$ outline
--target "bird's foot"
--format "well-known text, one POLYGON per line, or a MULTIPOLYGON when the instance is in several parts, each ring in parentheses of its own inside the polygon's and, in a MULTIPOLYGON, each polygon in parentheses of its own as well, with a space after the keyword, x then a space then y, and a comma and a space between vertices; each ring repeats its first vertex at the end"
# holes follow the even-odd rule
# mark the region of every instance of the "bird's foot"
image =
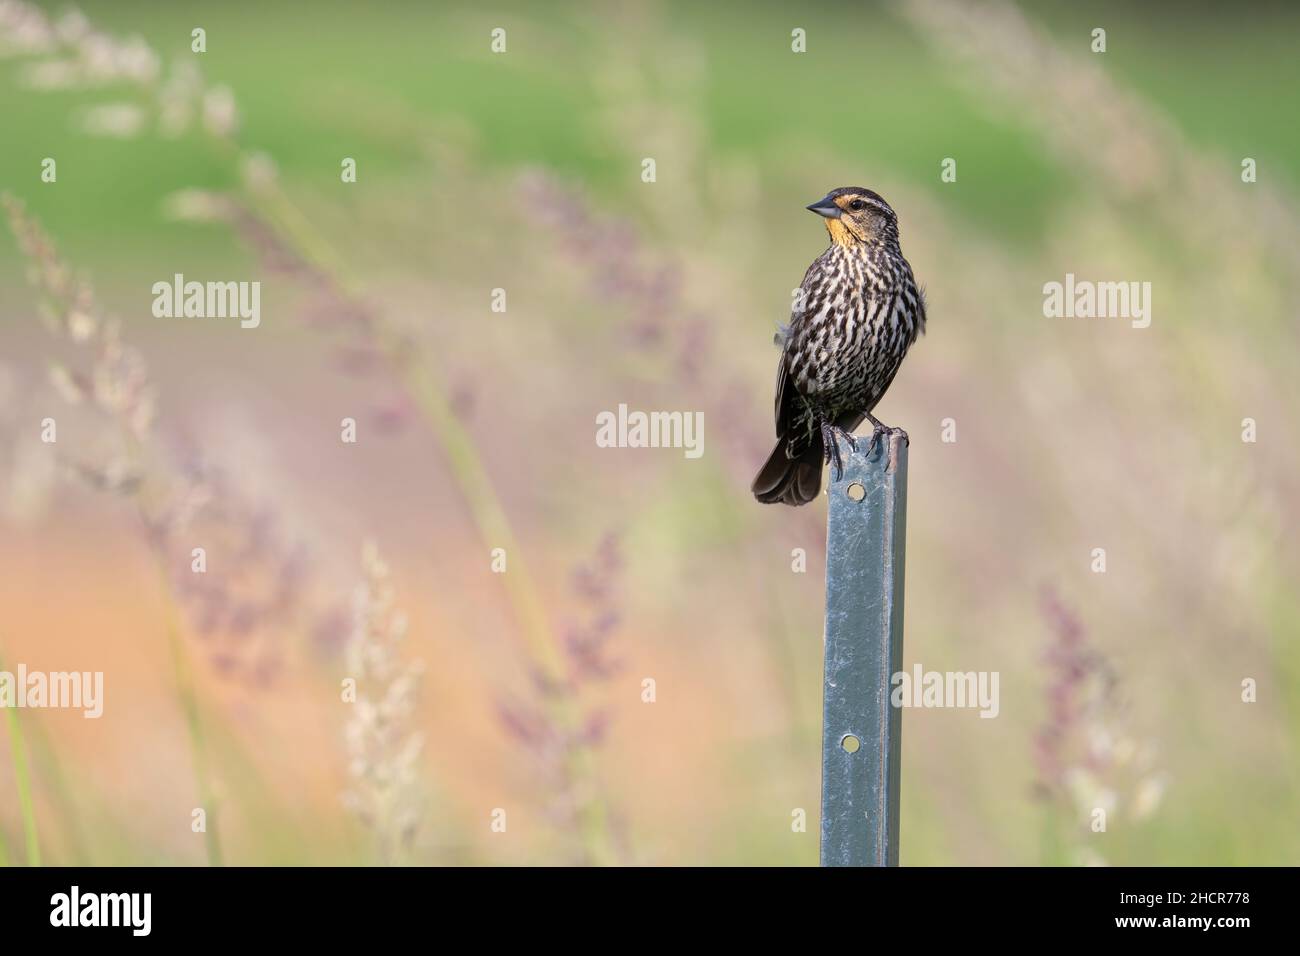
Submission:
POLYGON ((832 482, 838 482, 842 476, 843 464, 839 449, 835 427, 830 422, 822 422, 821 427, 821 435, 823 446, 824 461, 832 466, 833 472, 832 482))
POLYGON ((882 441, 893 432, 890 427, 877 423, 873 425, 873 429, 868 449, 869 456, 874 451, 878 443, 882 441))
POLYGON ((882 423, 869 413, 865 416, 871 423, 873 427, 872 435, 868 448, 868 457, 875 450, 877 443, 882 441, 886 436, 892 433, 892 429, 882 423))
POLYGON ((875 449, 876 444, 887 437, 891 437, 896 434, 901 436, 906 444, 910 446, 910 439, 907 433, 902 429, 885 425, 868 413, 867 418, 874 425, 870 443, 868 447, 868 455, 875 449))
POLYGON ((841 480, 843 473, 843 464, 839 446, 839 440, 843 440, 855 453, 858 449, 858 442, 856 437, 849 432, 829 422, 823 422, 821 428, 825 460, 833 465, 833 481, 837 482, 841 480))

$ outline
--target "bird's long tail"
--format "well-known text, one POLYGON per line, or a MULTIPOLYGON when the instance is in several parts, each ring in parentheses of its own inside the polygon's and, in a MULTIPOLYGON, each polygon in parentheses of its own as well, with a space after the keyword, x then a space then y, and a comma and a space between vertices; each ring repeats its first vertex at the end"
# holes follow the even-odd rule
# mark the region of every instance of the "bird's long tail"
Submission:
POLYGON ((820 491, 822 469, 824 465, 823 446, 820 433, 814 432, 807 446, 801 454, 794 458, 786 457, 787 438, 783 435, 754 480, 752 490, 756 499, 763 503, 781 503, 793 506, 803 505, 815 500, 820 491))

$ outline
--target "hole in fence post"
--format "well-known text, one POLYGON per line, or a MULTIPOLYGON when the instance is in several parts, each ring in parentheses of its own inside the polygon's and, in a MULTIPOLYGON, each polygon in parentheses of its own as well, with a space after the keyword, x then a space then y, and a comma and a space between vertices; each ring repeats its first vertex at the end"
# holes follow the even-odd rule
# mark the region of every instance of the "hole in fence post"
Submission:
POLYGON ((859 482, 854 481, 849 485, 846 492, 849 499, 855 502, 859 502, 863 501, 866 495, 865 487, 859 482))
POLYGON ((860 748, 861 744, 860 740, 855 736, 850 734, 843 737, 841 741, 841 746, 844 751, 850 754, 857 752, 860 748))

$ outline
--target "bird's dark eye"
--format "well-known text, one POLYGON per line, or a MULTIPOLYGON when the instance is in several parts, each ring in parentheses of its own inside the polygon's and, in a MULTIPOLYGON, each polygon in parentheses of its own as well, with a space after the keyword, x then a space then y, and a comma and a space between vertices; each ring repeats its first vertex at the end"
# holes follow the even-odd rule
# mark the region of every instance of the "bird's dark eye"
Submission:
POLYGON ((860 199, 854 199, 849 204, 849 209, 852 211, 860 211, 866 207, 865 202, 860 199))

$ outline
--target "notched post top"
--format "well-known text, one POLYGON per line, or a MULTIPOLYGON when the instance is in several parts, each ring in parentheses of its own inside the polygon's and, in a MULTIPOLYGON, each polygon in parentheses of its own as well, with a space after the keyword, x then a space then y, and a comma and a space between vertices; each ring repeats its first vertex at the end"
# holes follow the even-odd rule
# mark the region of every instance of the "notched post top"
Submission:
MULTIPOLYGON (((843 473, 837 482, 834 469, 830 469, 830 484, 828 490, 831 494, 841 493, 856 480, 850 476, 857 470, 881 472, 892 474, 897 472, 901 461, 905 462, 906 449, 909 445, 909 436, 901 429, 892 429, 873 442, 869 436, 859 436, 856 450, 841 440, 839 446, 844 466, 843 473)), ((863 500, 859 496, 856 501, 863 500)))

